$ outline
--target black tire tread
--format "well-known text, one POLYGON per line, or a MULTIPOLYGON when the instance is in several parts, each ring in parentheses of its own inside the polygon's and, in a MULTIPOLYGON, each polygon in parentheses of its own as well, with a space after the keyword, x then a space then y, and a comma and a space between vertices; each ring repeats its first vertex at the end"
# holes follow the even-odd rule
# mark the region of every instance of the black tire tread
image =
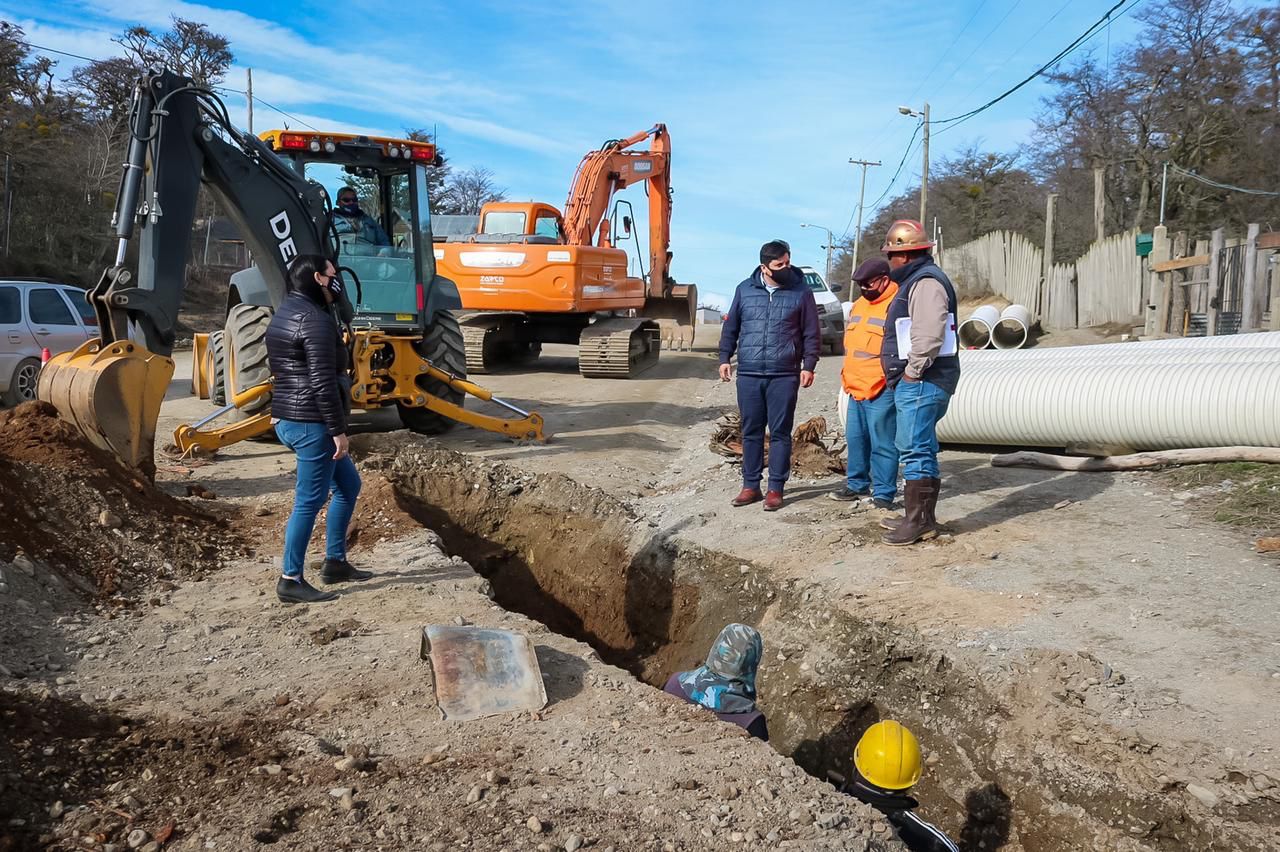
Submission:
MULTIPOLYGON (((418 347, 418 352, 438 368, 464 379, 467 373, 466 346, 461 328, 455 315, 448 311, 439 311, 418 347)), ((455 421, 428 409, 397 405, 403 424, 412 431, 429 435, 442 434, 454 426, 455 421)), ((419 380, 420 387, 427 392, 460 406, 464 404, 465 393, 453 390, 438 380, 427 378, 419 380)))

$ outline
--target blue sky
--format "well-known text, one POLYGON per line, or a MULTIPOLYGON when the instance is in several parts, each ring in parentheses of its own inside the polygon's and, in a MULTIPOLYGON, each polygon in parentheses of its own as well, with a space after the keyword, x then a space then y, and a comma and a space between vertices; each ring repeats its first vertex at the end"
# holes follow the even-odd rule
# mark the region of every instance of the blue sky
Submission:
MULTIPOLYGON (((448 3, 322 2, 315 0, 198 3, 167 0, 47 0, 36 5, 0 0, 0 17, 19 24, 33 43, 95 58, 114 54, 110 38, 134 23, 163 30, 174 15, 202 22, 230 38, 237 60, 224 85, 243 89, 245 67, 253 67, 255 95, 317 128, 398 134, 406 127, 435 127, 452 165, 489 167, 512 199, 538 199, 562 206, 579 157, 602 142, 666 122, 673 141, 673 246, 675 276, 723 299, 752 270, 760 243, 777 236, 792 243, 795 262, 823 267, 825 234, 802 221, 845 233, 856 205, 858 170, 846 162, 851 156, 885 163, 868 174, 867 202, 881 196, 915 128, 915 120, 898 114, 899 103, 918 109, 927 98, 935 120, 965 112, 1001 92, 1065 46, 1113 5, 1109 0, 977 0, 949 3, 930 0, 874 11, 855 3, 657 2, 448 3)), ((976 141, 1003 150, 1027 140, 1044 86, 1036 82, 955 131, 934 136, 935 160, 976 141)), ((1125 16, 1109 32, 1112 48, 1131 38, 1137 24, 1125 16)), ((254 129, 280 126, 286 119, 258 103, 254 129)), ((920 159, 916 154, 890 196, 919 181, 920 159)), ((229 96, 233 119, 244 122, 244 98, 229 96)), ((1101 56, 1108 48, 1105 32, 1090 43, 1101 56)), ((627 192, 638 209, 644 199, 627 192)))

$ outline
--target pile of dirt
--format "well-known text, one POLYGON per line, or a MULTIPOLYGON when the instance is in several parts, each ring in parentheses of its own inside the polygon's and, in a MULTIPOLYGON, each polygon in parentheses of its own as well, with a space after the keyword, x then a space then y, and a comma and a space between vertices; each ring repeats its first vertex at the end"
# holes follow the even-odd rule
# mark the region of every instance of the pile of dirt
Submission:
MULTIPOLYGON (((833 473, 845 473, 842 442, 837 438, 827 440, 828 427, 825 418, 814 417, 797 426, 792 437, 792 473, 803 478, 824 478, 833 473)), ((741 416, 737 411, 723 415, 716 422, 716 430, 710 442, 710 450, 714 453, 736 459, 742 458, 741 416)), ((767 466, 769 446, 766 438, 764 457, 767 466)))
POLYGON ((200 576, 217 567, 220 561, 244 551, 227 521, 167 493, 84 439, 72 425, 58 418, 54 408, 42 402, 30 402, 0 413, 0 557, 31 573, 41 564, 55 569, 82 588, 104 595, 137 591, 153 580, 200 576))

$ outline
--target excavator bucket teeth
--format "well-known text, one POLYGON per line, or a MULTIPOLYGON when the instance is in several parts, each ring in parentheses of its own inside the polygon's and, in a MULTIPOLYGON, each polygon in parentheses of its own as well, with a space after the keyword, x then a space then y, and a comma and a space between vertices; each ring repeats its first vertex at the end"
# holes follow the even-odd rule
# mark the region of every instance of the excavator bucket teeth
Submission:
POLYGON ((152 353, 133 341, 119 341, 103 347, 100 340, 94 339, 69 352, 56 355, 42 368, 37 389, 38 398, 51 404, 92 443, 113 453, 126 465, 140 470, 149 477, 154 478, 154 438, 160 407, 174 371, 174 362, 170 358, 152 353))

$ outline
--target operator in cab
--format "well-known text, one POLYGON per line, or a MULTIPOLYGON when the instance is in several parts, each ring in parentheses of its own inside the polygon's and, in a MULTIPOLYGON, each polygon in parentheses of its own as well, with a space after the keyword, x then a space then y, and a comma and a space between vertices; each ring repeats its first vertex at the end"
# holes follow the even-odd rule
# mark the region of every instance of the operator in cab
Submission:
POLYGON ((342 236, 353 235, 357 244, 364 244, 377 247, 389 247, 392 243, 387 233, 375 218, 366 213, 361 207, 355 190, 349 187, 344 187, 338 191, 337 205, 333 211, 333 225, 341 243, 342 236))

